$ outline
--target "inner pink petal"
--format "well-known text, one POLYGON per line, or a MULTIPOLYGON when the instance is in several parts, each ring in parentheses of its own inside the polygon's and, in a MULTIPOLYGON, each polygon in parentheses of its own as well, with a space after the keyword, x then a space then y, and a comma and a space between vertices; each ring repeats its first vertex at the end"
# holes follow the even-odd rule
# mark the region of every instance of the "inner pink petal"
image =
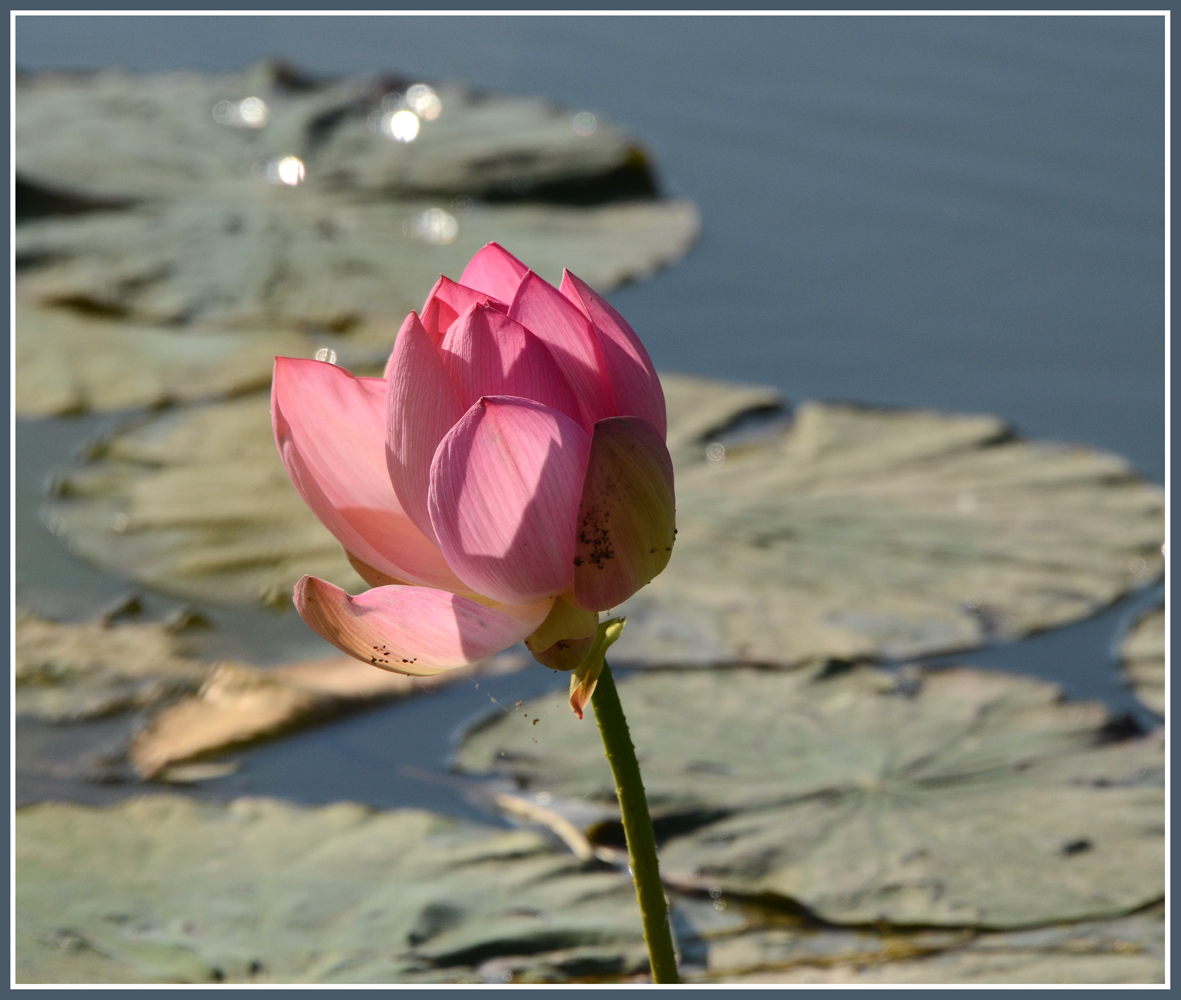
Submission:
POLYGON ((502 312, 507 312, 507 304, 488 294, 455 282, 445 276, 441 276, 426 299, 420 319, 423 326, 437 345, 441 343, 447 330, 466 309, 477 303, 487 303, 502 312))
POLYGON ((554 287, 530 271, 521 281, 509 310, 509 316, 527 328, 547 346, 580 402, 584 427, 589 428, 598 420, 615 414, 615 402, 607 371, 593 326, 584 314, 554 287))
POLYGON ((630 326, 614 308, 588 285, 568 271, 564 271, 560 292, 591 321, 597 335, 605 368, 609 376, 615 400, 615 416, 639 416, 650 422, 663 437, 667 432, 666 408, 662 387, 648 353, 630 326))
POLYGON ((524 264, 494 242, 488 244, 471 259, 461 276, 460 284, 487 294, 503 302, 511 302, 521 280, 528 270, 524 264))
POLYGON ((580 420, 580 408, 571 388, 546 346, 529 331, 497 310, 485 305, 475 305, 466 310, 447 333, 442 346, 443 361, 462 406, 466 409, 482 396, 506 395, 536 400, 575 419, 580 420))

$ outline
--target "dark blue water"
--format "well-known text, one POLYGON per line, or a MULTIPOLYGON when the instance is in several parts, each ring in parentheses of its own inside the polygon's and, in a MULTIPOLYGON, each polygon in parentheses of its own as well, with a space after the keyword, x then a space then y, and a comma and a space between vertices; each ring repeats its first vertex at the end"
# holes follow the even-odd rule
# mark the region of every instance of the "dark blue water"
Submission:
MULTIPOLYGON (((705 223, 700 241, 686 259, 651 279, 610 296, 641 334, 659 367, 779 386, 789 399, 836 398, 1000 414, 1028 435, 1089 444, 1123 454, 1154 481, 1164 479, 1164 37, 1162 17, 414 18, 342 17, 18 17, 15 47, 20 68, 232 69, 279 55, 315 72, 354 75, 390 69, 549 98, 607 116, 635 131, 654 155, 667 193, 697 202, 705 223)), ((469 812, 464 790, 421 774, 442 767, 455 728, 478 711, 531 696, 555 682, 547 670, 535 669, 385 708, 251 751, 240 774, 209 784, 210 791, 279 794, 314 802, 346 798, 469 812)), ((46 611, 83 618, 127 588, 122 581, 79 565, 36 520, 43 478, 108 418, 23 423, 18 436, 18 588, 46 611)), ((1151 724, 1118 681, 1112 649, 1131 614, 1160 597, 1154 590, 1090 621, 956 660, 1037 674, 1151 724)), ((248 657, 253 646, 319 656, 324 646, 291 614, 207 607, 217 626, 212 652, 248 657)), ((146 613, 161 617, 178 603, 154 596, 146 613)))

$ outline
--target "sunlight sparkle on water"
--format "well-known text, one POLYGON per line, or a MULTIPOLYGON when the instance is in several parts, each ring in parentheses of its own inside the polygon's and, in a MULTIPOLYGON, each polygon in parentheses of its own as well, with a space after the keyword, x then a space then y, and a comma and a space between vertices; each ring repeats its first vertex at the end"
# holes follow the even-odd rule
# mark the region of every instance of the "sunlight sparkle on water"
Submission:
POLYGON ((442 110, 442 103, 436 92, 429 86, 425 84, 415 84, 408 88, 405 99, 409 108, 421 118, 428 121, 432 121, 438 118, 442 110))
POLYGON ((440 208, 433 207, 418 215, 406 219, 403 225, 403 233, 431 244, 444 245, 454 242, 458 234, 458 221, 454 216, 440 208))
POLYGON ((420 127, 419 119, 415 113, 409 110, 404 109, 399 111, 386 114, 382 120, 382 128, 390 136, 398 142, 411 142, 417 137, 420 127))
POLYGON ((238 102, 220 101, 213 108, 213 118, 220 124, 239 128, 262 129, 268 122, 268 109, 266 103, 261 98, 250 96, 238 102))

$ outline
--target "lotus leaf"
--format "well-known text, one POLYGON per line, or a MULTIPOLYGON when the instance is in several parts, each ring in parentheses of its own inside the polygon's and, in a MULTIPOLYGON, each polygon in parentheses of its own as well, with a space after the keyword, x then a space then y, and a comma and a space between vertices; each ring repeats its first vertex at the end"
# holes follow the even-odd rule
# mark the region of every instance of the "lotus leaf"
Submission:
POLYGON ((275 356, 311 357, 317 346, 312 339, 294 332, 163 327, 121 322, 62 309, 16 307, 16 412, 23 417, 72 414, 87 411, 159 406, 251 392, 269 386, 275 356))
POLYGON ((1121 458, 1089 450, 1019 440, 995 417, 811 403, 798 407, 791 422, 772 423, 764 437, 720 441, 676 450, 677 540, 668 569, 619 609, 630 622, 614 651, 617 660, 675 663, 733 661, 794 664, 821 657, 899 659, 975 646, 1084 618, 1162 572, 1163 497, 1159 488, 1138 478, 1121 458))
POLYGON ((212 601, 256 601, 287 607, 295 581, 307 572, 358 592, 366 588, 331 535, 320 525, 292 487, 276 451, 270 427, 269 399, 253 396, 217 405, 167 413, 110 439, 102 459, 79 471, 61 475, 48 516, 51 530, 64 535, 77 554, 163 591, 212 601))
POLYGON ((1148 911, 1117 919, 1060 925, 1035 930, 1002 932, 918 931, 880 935, 868 930, 766 928, 709 941, 705 982, 859 983, 992 982, 1162 982, 1164 978, 1164 937, 1163 906, 1148 911))
POLYGON ((363 203, 302 189, 259 184, 242 191, 224 192, 130 210, 32 221, 17 228, 17 252, 23 261, 19 293, 28 301, 46 304, 71 303, 149 323, 205 321, 238 326, 289 326, 350 333, 350 338, 389 349, 401 319, 421 305, 440 273, 458 278, 467 260, 488 241, 499 241, 549 281, 559 281, 564 266, 600 290, 644 277, 683 254, 695 239, 699 222, 691 202, 642 200, 585 208, 568 208, 532 204, 474 205, 454 216, 431 201, 363 203))
POLYGON ((16 817, 16 979, 20 982, 307 982, 478 981, 474 967, 496 956, 546 953, 584 947, 630 954, 643 944, 633 888, 625 875, 586 866, 535 833, 494 830, 419 811, 376 812, 353 803, 308 810, 266 799, 248 799, 217 807, 170 796, 155 796, 100 809, 66 804, 45 804, 21 809, 16 817))
POLYGON ((185 641, 162 623, 110 623, 61 624, 49 621, 21 609, 16 616, 15 669, 15 705, 17 714, 55 722, 68 722, 151 706, 161 701, 198 690, 208 670, 207 665, 189 656, 185 641))
MULTIPOLYGON (((1011 927, 1124 914, 1162 897, 1164 884, 1162 741, 1157 737, 1109 742, 1110 717, 1099 704, 1063 702, 1059 688, 1034 679, 962 668, 917 675, 863 668, 784 671, 737 668, 706 671, 660 671, 632 676, 620 685, 651 805, 657 817, 726 815, 664 845, 661 872, 673 886, 791 899, 831 922, 1011 927)), ((560 711, 560 696, 528 702, 521 712, 543 720, 536 729, 507 716, 469 734, 457 756, 461 769, 506 774, 527 788, 609 802, 613 793, 610 771, 596 751, 597 732, 560 711)))
POLYGON ((1142 617, 1134 626, 1121 647, 1122 670, 1125 678, 1139 699, 1162 718, 1166 711, 1166 669, 1165 616, 1162 608, 1151 611, 1142 617))
POLYGON ((190 71, 143 74, 119 72, 20 75, 16 88, 17 172, 26 184, 93 202, 131 202, 177 198, 201 189, 251 182, 255 163, 290 155, 302 157, 307 171, 306 185, 388 197, 423 193, 478 196, 523 194, 560 185, 576 194, 592 179, 609 179, 630 168, 639 175, 631 184, 642 189, 645 172, 634 142, 605 119, 582 120, 544 100, 477 93, 455 85, 440 86, 434 94, 439 109, 433 118, 429 109, 413 142, 396 142, 380 121, 405 103, 412 80, 384 77, 316 80, 273 62, 235 73, 203 74, 190 71), (263 100, 264 107, 242 117, 241 102, 250 97, 263 100))

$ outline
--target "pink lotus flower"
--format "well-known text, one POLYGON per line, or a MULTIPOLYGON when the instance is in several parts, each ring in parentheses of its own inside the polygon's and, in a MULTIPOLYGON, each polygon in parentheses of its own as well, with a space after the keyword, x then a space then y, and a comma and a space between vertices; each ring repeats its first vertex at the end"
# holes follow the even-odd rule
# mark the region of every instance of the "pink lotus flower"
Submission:
MULTIPOLYGON (((327 362, 279 357, 274 370, 272 409, 275 438, 288 473, 304 500, 342 545, 356 571, 374 588, 356 597, 323 580, 306 576, 295 587, 295 604, 308 626, 349 655, 389 670, 421 676, 460 667, 524 640, 539 661, 556 669, 579 669, 595 644, 599 612, 621 603, 665 569, 674 537, 673 469, 667 446, 664 396, 650 359, 631 328, 605 300, 567 271, 557 290, 494 243, 472 258, 458 284, 441 276, 419 315, 411 313, 401 327, 384 378, 359 378, 327 362)), ((594 681, 584 677, 574 706, 580 715, 594 681)))

